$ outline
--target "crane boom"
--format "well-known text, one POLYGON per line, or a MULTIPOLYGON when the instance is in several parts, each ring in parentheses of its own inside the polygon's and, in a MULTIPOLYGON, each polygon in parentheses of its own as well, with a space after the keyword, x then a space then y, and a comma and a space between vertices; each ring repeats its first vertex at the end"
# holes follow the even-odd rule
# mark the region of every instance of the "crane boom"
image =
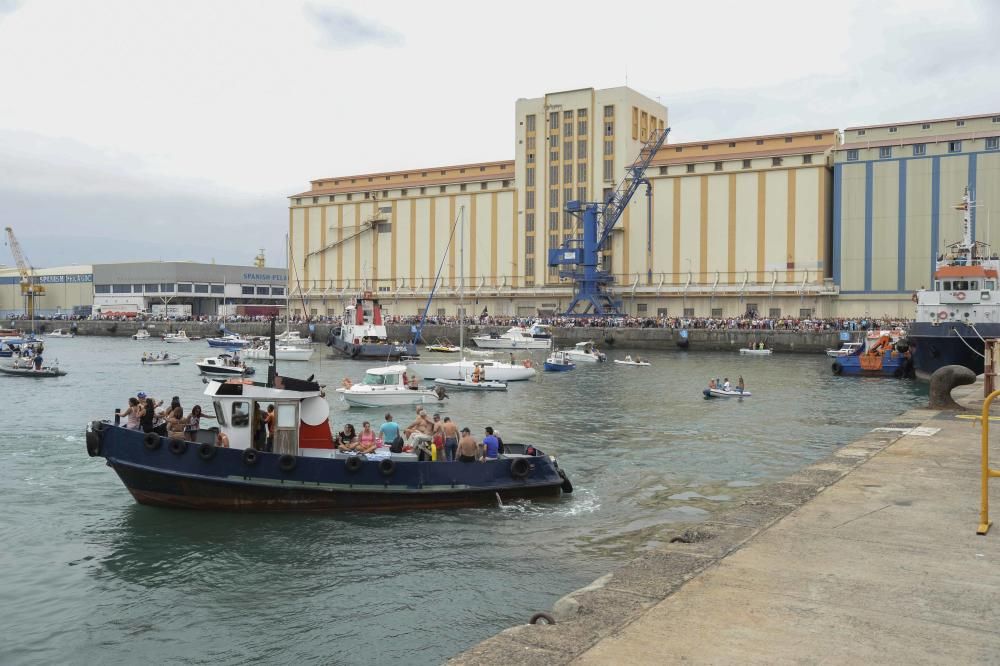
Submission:
POLYGON ((34 271, 23 252, 12 228, 8 226, 5 230, 8 244, 15 261, 18 271, 21 277, 21 293, 25 297, 26 313, 32 320, 34 316, 36 298, 45 294, 45 287, 35 283, 34 271))
POLYGON ((599 253, 606 248, 611 234, 630 201, 640 185, 645 185, 649 197, 650 185, 644 174, 652 160, 662 146, 671 129, 653 130, 643 144, 637 157, 615 189, 601 202, 568 201, 565 206, 565 211, 582 219, 583 237, 565 240, 560 248, 549 248, 548 266, 573 266, 560 272, 560 277, 573 279, 574 283, 574 296, 564 315, 569 316, 590 314, 591 306, 595 315, 621 315, 621 302, 612 298, 607 288, 614 282, 613 274, 599 268, 599 253), (583 304, 583 311, 576 312, 577 306, 583 304))

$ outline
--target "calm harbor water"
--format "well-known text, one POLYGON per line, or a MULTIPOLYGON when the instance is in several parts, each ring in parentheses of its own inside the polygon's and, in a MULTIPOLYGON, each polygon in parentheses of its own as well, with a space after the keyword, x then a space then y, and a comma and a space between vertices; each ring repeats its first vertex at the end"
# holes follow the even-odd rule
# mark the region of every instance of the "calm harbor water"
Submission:
MULTIPOLYGON (((663 538, 676 523, 707 518, 752 486, 781 478, 829 453, 892 415, 926 401, 926 385, 903 381, 833 377, 826 356, 779 355, 757 359, 722 353, 642 352, 654 367, 632 368, 608 363, 512 384, 507 394, 473 395, 455 393, 437 410, 480 433, 493 424, 507 441, 533 441, 560 458, 577 491, 557 501, 455 511, 309 516, 238 515, 157 509, 137 505, 102 459, 87 458, 83 434, 87 421, 109 416, 140 389, 164 400, 179 394, 186 411, 201 401, 202 384, 192 363, 210 352, 203 342, 170 346, 99 337, 47 341, 47 358, 57 357, 69 376, 45 381, 0 377, 0 493, 5 505, 0 527, 0 663, 174 663, 433 664, 527 617, 663 538), (741 402, 701 399, 708 377, 741 375, 754 396, 741 402), (185 358, 181 366, 141 368, 140 353, 166 347, 185 358)), ((327 359, 318 346, 314 362, 281 364, 283 374, 317 377, 335 387, 345 375, 359 379, 366 363, 327 359)), ((382 421, 380 410, 348 410, 331 395, 333 425, 382 421)), ((413 410, 396 412, 404 426, 413 410)), ((625 350, 610 350, 610 358, 623 358, 625 350)))

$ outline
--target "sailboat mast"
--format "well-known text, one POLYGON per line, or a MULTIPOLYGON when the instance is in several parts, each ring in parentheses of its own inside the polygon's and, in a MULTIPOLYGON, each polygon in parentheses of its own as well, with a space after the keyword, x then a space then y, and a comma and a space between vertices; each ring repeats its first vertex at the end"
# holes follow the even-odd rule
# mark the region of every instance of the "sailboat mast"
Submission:
POLYGON ((460 353, 464 356, 464 204, 460 208, 460 275, 459 298, 459 308, 458 308, 460 332, 460 353))

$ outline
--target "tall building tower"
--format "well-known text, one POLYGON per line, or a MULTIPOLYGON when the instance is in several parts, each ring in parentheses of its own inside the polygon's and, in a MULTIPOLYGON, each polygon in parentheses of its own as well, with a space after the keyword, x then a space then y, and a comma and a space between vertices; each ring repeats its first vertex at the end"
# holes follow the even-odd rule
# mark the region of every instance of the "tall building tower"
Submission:
MULTIPOLYGON (((565 203, 572 200, 591 201, 600 200, 624 174, 625 168, 632 163, 650 132, 667 126, 667 107, 626 87, 599 90, 589 88, 547 94, 541 98, 517 99, 515 114, 516 139, 515 154, 515 179, 520 205, 513 222, 524 239, 522 262, 525 287, 559 285, 558 269, 546 266, 547 249, 560 246, 565 239, 580 237, 579 221, 564 211, 565 203)), ((621 239, 615 239, 604 261, 613 261, 621 239)), ((629 223, 627 210, 620 224, 624 230, 629 223)))

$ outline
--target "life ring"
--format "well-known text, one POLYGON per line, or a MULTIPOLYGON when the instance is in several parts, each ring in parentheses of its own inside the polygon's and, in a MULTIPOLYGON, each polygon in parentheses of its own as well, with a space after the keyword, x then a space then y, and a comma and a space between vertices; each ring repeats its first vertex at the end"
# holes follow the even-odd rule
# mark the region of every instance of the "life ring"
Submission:
POLYGON ((155 451, 161 446, 161 437, 157 434, 153 432, 145 433, 144 440, 144 447, 149 451, 155 451))
POLYGON ((168 446, 170 452, 176 455, 181 455, 185 453, 187 449, 188 443, 186 440, 170 439, 170 443, 168 446))
POLYGON ((242 458, 244 465, 248 466, 254 466, 257 462, 259 458, 259 455, 257 450, 250 448, 243 450, 242 458))
POLYGON ((573 491, 573 486, 571 482, 565 473, 562 469, 558 469, 558 474, 563 480, 561 486, 561 490, 570 495, 573 491))
POLYGON ((289 454, 284 454, 280 456, 278 463, 280 469, 285 472, 290 472, 295 469, 297 462, 296 456, 289 454))
POLYGON ((532 360, 530 359, 525 359, 523 362, 523 367, 528 368, 532 368, 533 364, 532 360))
POLYGON ((198 448, 198 457, 205 461, 210 461, 216 455, 216 445, 209 443, 201 443, 198 448))
POLYGON ((100 453, 101 445, 99 433, 91 431, 91 432, 86 433, 86 446, 89 457, 97 457, 100 453))
POLYGON ((842 375, 843 371, 843 367, 840 363, 835 361, 832 365, 832 370, 835 375, 842 375))
POLYGON ((390 458, 385 458, 379 462, 378 468, 380 473, 384 476, 390 476, 394 473, 395 469, 395 462, 390 458))
POLYGON ((352 472, 356 472, 360 470, 363 464, 363 459, 359 456, 350 456, 345 462, 345 467, 347 471, 352 472))
POLYGON ((530 473, 531 467, 530 463, 524 458, 517 458, 510 464, 510 473, 513 478, 518 479, 523 479, 530 473))
POLYGON ((956 299, 960 301, 964 301, 966 297, 966 296, 965 292, 957 292, 954 294, 956 299))
POLYGON ((948 316, 948 312, 944 310, 943 310, 938 313, 938 319, 946 319, 948 316))

